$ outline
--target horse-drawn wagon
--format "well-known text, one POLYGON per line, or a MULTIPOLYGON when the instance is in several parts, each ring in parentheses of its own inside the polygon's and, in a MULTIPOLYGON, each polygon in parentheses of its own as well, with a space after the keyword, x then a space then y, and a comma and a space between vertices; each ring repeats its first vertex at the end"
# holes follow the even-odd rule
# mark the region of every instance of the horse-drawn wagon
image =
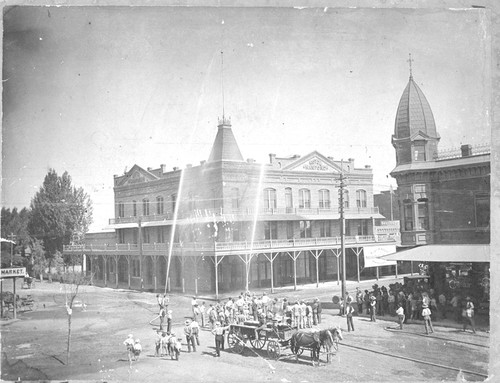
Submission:
POLYGON ((242 353, 248 341, 254 349, 259 350, 263 349, 267 343, 267 350, 269 358, 278 359, 282 350, 287 347, 292 336, 298 329, 287 324, 280 324, 274 321, 270 322, 263 326, 259 326, 259 322, 247 321, 242 324, 232 324, 228 336, 228 343, 234 352, 238 353, 242 353))
POLYGON ((280 324, 276 322, 268 323, 264 326, 259 326, 259 322, 252 322, 250 321, 243 324, 235 324, 231 325, 228 337, 228 343, 234 352, 238 353, 242 353, 248 342, 257 350, 262 350, 267 343, 267 356, 272 359, 278 360, 288 348, 297 356, 301 355, 304 350, 310 350, 313 363, 315 359, 319 360, 320 350, 323 346, 327 355, 327 359, 338 350, 338 342, 342 337, 340 329, 336 328, 327 330, 312 329, 300 330, 287 324, 280 324))

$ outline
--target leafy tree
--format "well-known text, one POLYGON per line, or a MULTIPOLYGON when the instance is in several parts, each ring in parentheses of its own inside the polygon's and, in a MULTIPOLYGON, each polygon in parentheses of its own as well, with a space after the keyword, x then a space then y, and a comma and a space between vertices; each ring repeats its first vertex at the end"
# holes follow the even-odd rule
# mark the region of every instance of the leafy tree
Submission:
MULTIPOLYGON (((3 238, 12 240, 16 242, 13 246, 12 250, 14 254, 19 254, 24 255, 24 251, 30 241, 29 234, 27 228, 29 217, 29 211, 25 208, 21 209, 19 212, 17 208, 10 209, 2 207, 1 212, 1 237, 3 238)), ((7 242, 2 242, 2 264, 6 265, 10 265, 11 244, 7 242)), ((15 257, 15 261, 17 259, 16 265, 24 265, 24 262, 19 257, 15 257)))
POLYGON ((39 275, 41 280, 43 279, 43 275, 48 265, 48 263, 45 257, 45 251, 43 247, 43 242, 39 240, 34 239, 31 245, 32 251, 33 262, 32 269, 34 276, 39 275))
POLYGON ((92 221, 92 206, 90 198, 82 188, 76 188, 72 184, 70 175, 65 171, 60 177, 54 169, 50 169, 44 180, 43 184, 32 200, 30 205, 31 211, 28 227, 30 235, 43 241, 50 267, 57 251, 62 252, 63 246, 75 242, 81 242, 92 221))

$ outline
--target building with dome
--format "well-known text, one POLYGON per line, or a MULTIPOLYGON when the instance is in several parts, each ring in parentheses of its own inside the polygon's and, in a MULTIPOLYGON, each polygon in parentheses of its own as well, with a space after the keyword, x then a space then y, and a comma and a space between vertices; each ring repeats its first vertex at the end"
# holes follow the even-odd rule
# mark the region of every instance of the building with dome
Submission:
POLYGON ((390 174, 396 179, 398 187, 398 205, 400 212, 401 246, 409 249, 388 258, 403 261, 430 262, 432 271, 431 277, 437 290, 448 289, 451 285, 479 298, 484 293, 489 280, 490 204, 490 147, 483 146, 462 145, 460 149, 439 151, 438 146, 440 138, 430 105, 424 94, 415 81, 410 71, 409 81, 401 97, 396 113, 394 132, 392 141, 396 154, 396 166, 390 174))
POLYGON ((64 252, 85 254, 86 269, 93 274, 95 284, 116 287, 215 293, 238 290, 310 283, 340 279, 341 259, 339 196, 341 173, 349 178, 344 193, 346 268, 346 278, 354 280, 380 274, 397 273, 396 262, 379 260, 380 256, 395 251, 398 236, 386 227, 376 225, 383 217, 373 203, 373 174, 370 166, 356 167, 353 159, 342 161, 315 151, 308 154, 285 157, 270 154, 268 163, 259 164, 252 160, 244 160, 233 131, 231 121, 224 117, 219 122, 217 131, 209 156, 198 164, 167 170, 165 165, 145 169, 136 165, 123 174, 114 176, 115 216, 110 221, 110 231, 105 237, 91 235, 84 246, 66 246, 64 252))

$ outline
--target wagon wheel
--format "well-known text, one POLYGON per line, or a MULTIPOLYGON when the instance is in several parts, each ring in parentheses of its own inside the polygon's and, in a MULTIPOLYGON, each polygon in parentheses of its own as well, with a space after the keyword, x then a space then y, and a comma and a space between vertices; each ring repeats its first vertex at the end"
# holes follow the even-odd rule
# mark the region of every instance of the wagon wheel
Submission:
POLYGON ((264 346, 267 340, 267 332, 261 330, 261 331, 258 332, 258 338, 252 339, 250 339, 250 342, 255 349, 262 349, 264 346))
POLYGON ((228 335, 228 343, 232 350, 240 355, 243 351, 245 346, 245 339, 240 335, 242 334, 238 331, 231 331, 228 335))
POLYGON ((272 340, 268 342, 267 351, 269 358, 276 360, 280 357, 281 352, 281 348, 279 343, 276 341, 272 340))

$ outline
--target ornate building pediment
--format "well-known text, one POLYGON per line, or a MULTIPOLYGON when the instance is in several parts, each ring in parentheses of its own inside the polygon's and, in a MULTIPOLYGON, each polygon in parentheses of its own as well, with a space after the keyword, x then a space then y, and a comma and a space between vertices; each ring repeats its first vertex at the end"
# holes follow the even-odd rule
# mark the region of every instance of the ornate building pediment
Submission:
POLYGON ((151 173, 143 169, 139 165, 134 165, 125 175, 118 186, 123 186, 141 183, 152 181, 158 179, 158 177, 151 173))
POLYGON ((326 157, 317 152, 314 152, 293 162, 287 165, 284 169, 288 171, 311 172, 338 173, 340 169, 330 160, 326 157))

